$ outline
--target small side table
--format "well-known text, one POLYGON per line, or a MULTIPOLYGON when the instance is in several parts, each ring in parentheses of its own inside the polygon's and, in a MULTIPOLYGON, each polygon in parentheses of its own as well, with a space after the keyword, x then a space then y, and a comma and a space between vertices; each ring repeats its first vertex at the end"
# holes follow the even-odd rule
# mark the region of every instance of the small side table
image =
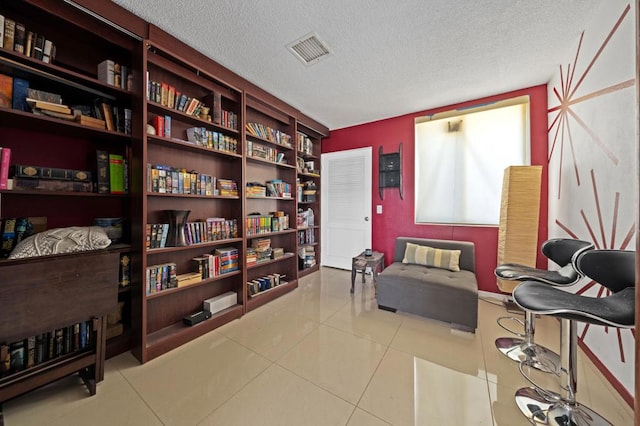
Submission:
POLYGON ((364 250, 362 253, 352 258, 351 285, 350 293, 354 293, 355 278, 357 272, 362 272, 362 282, 365 283, 365 272, 367 267, 370 267, 372 271, 374 286, 376 286, 376 275, 384 269, 384 253, 373 251, 371 256, 365 256, 364 250))

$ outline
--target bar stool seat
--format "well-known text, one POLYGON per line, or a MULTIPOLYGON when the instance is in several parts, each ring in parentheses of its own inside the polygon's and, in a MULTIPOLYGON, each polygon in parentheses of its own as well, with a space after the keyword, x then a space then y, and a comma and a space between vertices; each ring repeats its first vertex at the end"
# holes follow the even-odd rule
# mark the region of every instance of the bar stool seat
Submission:
POLYGON ((581 253, 575 260, 577 270, 585 276, 602 285, 611 291, 611 295, 599 298, 565 292, 559 288, 532 281, 525 281, 515 288, 513 295, 516 304, 527 311, 535 314, 555 316, 561 319, 561 359, 560 380, 561 395, 544 389, 531 380, 523 368, 524 362, 520 363, 520 370, 524 377, 532 383, 533 387, 526 387, 518 390, 515 397, 516 403, 525 416, 534 424, 557 426, 607 425, 611 424, 596 412, 576 400, 577 386, 577 321, 581 322, 619 328, 633 328, 635 324, 635 252, 622 250, 592 250, 581 253))

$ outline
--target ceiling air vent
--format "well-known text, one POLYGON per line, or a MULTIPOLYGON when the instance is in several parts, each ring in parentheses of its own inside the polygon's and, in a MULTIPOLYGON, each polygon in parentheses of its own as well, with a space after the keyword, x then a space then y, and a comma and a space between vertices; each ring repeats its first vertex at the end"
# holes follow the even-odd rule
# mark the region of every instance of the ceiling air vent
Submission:
POLYGON ((316 33, 311 33, 289 44, 287 47, 293 54, 297 58, 306 65, 311 65, 316 63, 320 60, 327 57, 332 53, 324 42, 320 40, 316 33))

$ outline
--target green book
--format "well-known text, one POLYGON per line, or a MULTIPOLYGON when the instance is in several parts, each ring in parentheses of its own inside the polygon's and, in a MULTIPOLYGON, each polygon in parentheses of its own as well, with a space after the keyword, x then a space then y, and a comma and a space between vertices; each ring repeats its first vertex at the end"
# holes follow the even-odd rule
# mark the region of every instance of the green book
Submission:
POLYGON ((124 159, 122 155, 114 154, 109 154, 109 169, 110 189, 110 193, 115 194, 125 194, 124 163, 124 159))

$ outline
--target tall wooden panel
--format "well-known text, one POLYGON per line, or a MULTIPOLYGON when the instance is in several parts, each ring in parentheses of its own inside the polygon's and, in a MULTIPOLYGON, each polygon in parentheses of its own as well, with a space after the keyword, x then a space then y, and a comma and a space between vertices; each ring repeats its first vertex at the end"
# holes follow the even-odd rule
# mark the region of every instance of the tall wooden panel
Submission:
MULTIPOLYGON (((541 184, 542 166, 511 166, 506 168, 504 173, 501 206, 498 245, 498 255, 497 264, 514 263, 535 267, 538 248, 538 232, 541 184)), ((501 292, 511 293, 517 284, 516 282, 497 279, 497 285, 501 292)))

